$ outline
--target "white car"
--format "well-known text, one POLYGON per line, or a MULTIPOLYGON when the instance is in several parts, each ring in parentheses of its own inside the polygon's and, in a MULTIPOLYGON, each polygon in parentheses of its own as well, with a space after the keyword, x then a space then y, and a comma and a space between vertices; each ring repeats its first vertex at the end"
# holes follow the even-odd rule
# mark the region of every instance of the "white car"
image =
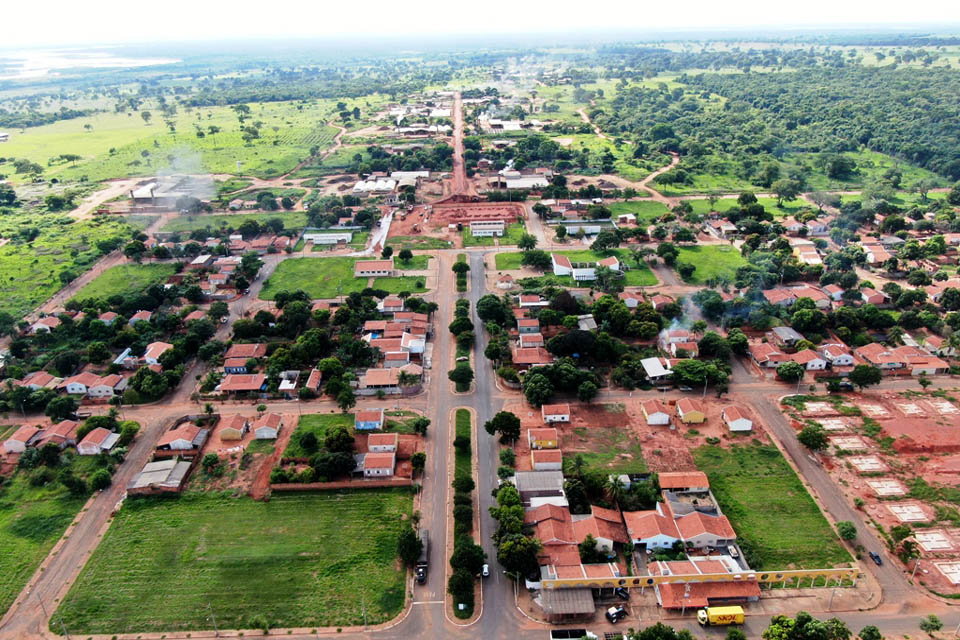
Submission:
POLYGON ((489 566, 488 564, 484 564, 482 568, 481 573, 483 577, 488 577, 490 574, 489 570, 489 566))

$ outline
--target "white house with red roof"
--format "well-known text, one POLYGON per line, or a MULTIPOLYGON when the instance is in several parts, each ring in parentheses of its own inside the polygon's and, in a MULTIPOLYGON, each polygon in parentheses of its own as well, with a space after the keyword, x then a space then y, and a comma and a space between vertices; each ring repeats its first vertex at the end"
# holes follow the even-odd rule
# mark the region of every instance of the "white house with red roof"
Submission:
POLYGON ((43 431, 35 426, 27 426, 25 425, 20 427, 8 438, 3 443, 5 451, 9 453, 23 453, 27 447, 33 446, 43 436, 43 431))
POLYGON ((820 370, 826 369, 827 361, 820 356, 817 352, 811 349, 805 349, 791 355, 790 358, 795 362, 802 365, 807 371, 820 370))
POLYGON ((112 432, 102 427, 97 427, 90 431, 77 445, 77 450, 80 455, 99 455, 101 452, 110 451, 119 439, 120 434, 112 432))
POLYGON ((748 432, 752 430, 753 422, 747 415, 744 409, 735 405, 730 405, 722 409, 722 418, 724 422, 728 427, 731 432, 748 432))

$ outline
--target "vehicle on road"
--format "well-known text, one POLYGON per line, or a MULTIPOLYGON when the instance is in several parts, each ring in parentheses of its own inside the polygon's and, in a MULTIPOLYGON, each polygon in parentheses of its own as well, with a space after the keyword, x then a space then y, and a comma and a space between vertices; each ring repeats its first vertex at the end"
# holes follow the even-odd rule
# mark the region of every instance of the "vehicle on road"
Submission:
POLYGON ((630 599, 630 595, 628 590, 622 587, 619 587, 614 590, 615 595, 625 601, 630 599))
POLYGON ((725 606, 723 607, 710 607, 699 609, 697 613, 697 620, 699 624, 703 626, 719 625, 744 624, 744 612, 741 606, 725 606))
POLYGON ((682 385, 678 387, 678 390, 682 392, 690 392, 695 390, 691 386, 682 385))
POLYGON ((556 629, 550 631, 550 640, 581 640, 586 637, 589 640, 598 640, 598 636, 595 634, 585 629, 556 629))
POLYGON ((615 624, 627 616, 626 610, 621 606, 617 606, 608 608, 605 614, 606 617, 610 622, 615 624))
POLYGON ((482 567, 481 573, 483 577, 489 577, 490 573, 488 564, 484 564, 482 567))
POLYGON ((874 561, 876 565, 881 566, 883 563, 881 556, 875 551, 870 551, 869 554, 870 558, 874 561))
POLYGON ((416 579, 419 584, 424 584, 426 579, 428 567, 429 547, 428 530, 424 529, 420 529, 420 538, 422 542, 422 549, 415 565, 415 573, 416 579))

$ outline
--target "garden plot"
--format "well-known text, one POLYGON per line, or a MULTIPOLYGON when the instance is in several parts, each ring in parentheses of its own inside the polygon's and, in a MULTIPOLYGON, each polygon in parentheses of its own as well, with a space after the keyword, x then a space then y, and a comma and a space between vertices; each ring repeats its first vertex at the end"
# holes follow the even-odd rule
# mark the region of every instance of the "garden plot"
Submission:
POLYGON ((816 402, 805 402, 805 408, 804 415, 809 416, 820 416, 834 414, 838 412, 837 408, 832 403, 815 401, 816 402))
POLYGON ((886 505, 890 512, 899 520, 904 523, 915 522, 928 522, 930 519, 926 511, 920 503, 892 503, 886 505))
POLYGON ((885 462, 877 456, 873 455, 868 455, 864 456, 851 456, 846 459, 861 473, 880 473, 888 471, 889 469, 885 462))
POLYGON ((902 496, 906 495, 907 490, 902 483, 897 480, 889 479, 869 479, 865 482, 874 492, 879 497, 889 497, 902 496))
POLYGON ((838 449, 846 451, 864 451, 868 449, 868 446, 865 441, 858 436, 836 436, 829 439, 830 444, 838 449))

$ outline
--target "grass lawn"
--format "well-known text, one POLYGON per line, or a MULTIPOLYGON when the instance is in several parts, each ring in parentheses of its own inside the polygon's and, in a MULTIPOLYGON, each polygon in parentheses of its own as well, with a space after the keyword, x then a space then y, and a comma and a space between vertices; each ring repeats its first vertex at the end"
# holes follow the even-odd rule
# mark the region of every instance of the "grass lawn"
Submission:
POLYGON ((131 499, 126 502, 58 610, 67 628, 78 634, 160 632, 212 629, 211 611, 219 628, 256 628, 262 619, 274 627, 315 627, 364 624, 364 609, 369 624, 383 623, 400 613, 404 602, 404 572, 397 566, 396 541, 403 517, 411 514, 412 500, 407 490, 363 490, 273 496, 269 502, 211 494, 192 493, 173 499, 131 499))
POLYGON ((747 263, 737 249, 731 246, 723 245, 704 245, 702 246, 677 246, 679 254, 677 261, 693 264, 696 268, 690 283, 699 285, 709 279, 722 276, 733 279, 737 268, 747 263))
POLYGON ((256 454, 260 453, 269 454, 275 450, 275 440, 255 439, 248 444, 245 450, 245 453, 256 454))
POLYGON ((667 206, 659 202, 653 201, 642 201, 633 200, 629 201, 619 201, 606 205, 610 210, 612 214, 612 218, 615 222, 619 215, 628 214, 634 214, 637 219, 637 224, 642 226, 651 224, 657 218, 669 212, 667 206))
POLYGON ((313 414, 301 416, 297 426, 289 441, 287 446, 283 453, 283 457, 308 457, 312 454, 302 449, 299 444, 299 437, 308 432, 312 432, 321 444, 325 435, 328 430, 339 426, 343 426, 353 430, 354 418, 352 414, 339 414, 313 414))
POLYGON ((80 300, 94 298, 105 299, 114 295, 132 296, 140 293, 150 286, 164 282, 175 273, 175 265, 171 263, 154 263, 152 264, 126 264, 112 267, 98 276, 79 291, 75 298, 80 300))
POLYGON ((264 285, 260 293, 260 300, 272 300, 277 292, 283 290, 294 291, 302 288, 314 299, 329 299, 355 292, 360 292, 367 286, 367 278, 354 278, 354 264, 358 258, 346 257, 334 258, 293 258, 282 261, 264 285))
POLYGON ((0 617, 9 608, 34 572, 86 501, 86 497, 77 498, 71 497, 63 486, 54 480, 43 487, 32 487, 24 473, 18 472, 0 491, 0 547, 3 551, 0 555, 0 617))
POLYGON ((187 233, 200 229, 214 230, 221 229, 236 229, 247 220, 252 219, 262 224, 271 219, 277 218, 283 221, 285 229, 298 230, 307 226, 306 212, 297 211, 276 211, 274 212, 226 214, 207 214, 185 215, 174 218, 165 224, 162 231, 169 232, 187 233))
POLYGON ((422 293, 428 291, 425 286, 425 280, 424 276, 397 276, 395 277, 384 277, 375 279, 373 285, 374 289, 384 290, 390 293, 396 294, 404 291, 412 293, 422 293), (422 283, 424 286, 418 287, 417 283, 422 283))
POLYGON ((398 411, 385 411, 385 423, 383 431, 388 432, 393 432, 401 434, 411 434, 416 433, 410 423, 420 416, 412 411, 400 410, 398 411))
MULTIPOLYGON (((570 250, 553 252, 569 257, 571 261, 586 262, 593 262, 615 254, 622 262, 627 264, 631 269, 625 273, 625 286, 655 286, 658 282, 656 277, 646 264, 637 265, 632 259, 630 253, 627 249, 617 249, 603 253, 598 253, 588 249, 582 250, 570 250)), ((495 265, 498 270, 514 270, 521 269, 522 252, 506 252, 495 254, 495 265)), ((568 276, 557 278, 568 286, 581 286, 568 276)))
POLYGON ((574 451, 565 457, 565 462, 579 454, 586 460, 589 469, 612 473, 644 473, 648 470, 643 457, 641 444, 626 431, 614 428, 605 428, 595 429, 577 428, 573 430, 577 437, 590 442, 585 451, 574 451))
POLYGON ((409 262, 405 262, 394 256, 395 260, 395 266, 398 270, 411 271, 422 271, 427 270, 429 261, 433 257, 429 255, 414 255, 409 262))
MULTIPOLYGON (((506 226, 504 237, 503 235, 499 240, 500 246, 517 245, 521 237, 527 231, 523 223, 513 223, 506 226)), ((487 237, 483 236, 479 237, 472 236, 469 227, 465 227, 461 232, 461 235, 463 247, 482 246, 495 246, 495 238, 491 236, 487 237)))
POLYGON ((711 488, 723 512, 730 520, 751 562, 751 567, 758 570, 776 570, 798 568, 825 568, 849 563, 851 558, 809 494, 776 447, 759 445, 737 446, 727 449, 706 445, 693 450, 696 466, 708 474, 711 488))
POLYGON ((452 242, 444 239, 430 236, 392 236, 388 238, 388 244, 398 250, 406 248, 413 250, 422 249, 420 250, 443 249, 452 247, 452 242))

